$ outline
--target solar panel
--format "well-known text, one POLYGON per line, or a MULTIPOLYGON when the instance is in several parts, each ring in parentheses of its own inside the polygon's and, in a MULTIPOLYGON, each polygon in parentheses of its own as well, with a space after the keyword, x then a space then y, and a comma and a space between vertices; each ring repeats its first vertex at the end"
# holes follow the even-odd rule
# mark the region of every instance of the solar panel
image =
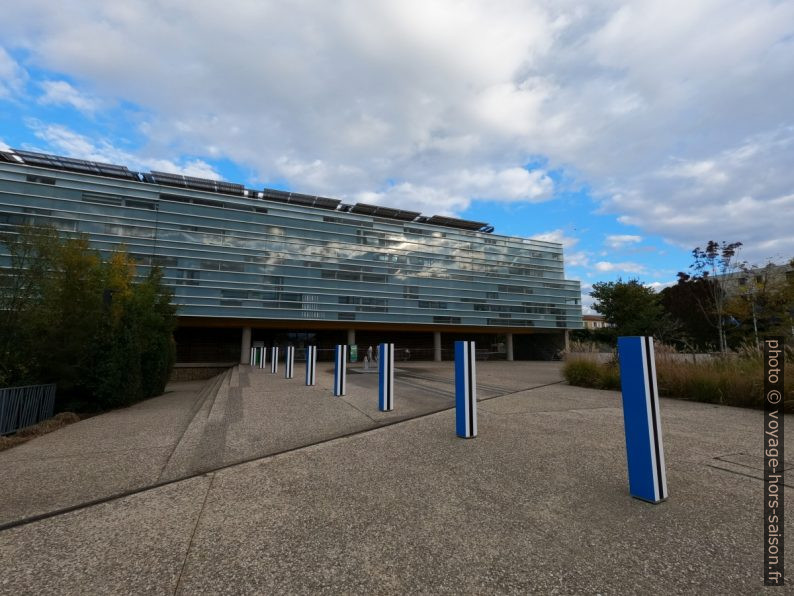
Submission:
POLYGON ((368 215, 374 215, 378 208, 377 206, 363 203, 357 203, 352 207, 351 212, 356 213, 368 215))
POLYGON ((484 222, 478 222, 442 216, 432 216, 427 221, 427 223, 437 225, 468 230, 479 230, 487 226, 488 224, 484 222))
POLYGON ((216 181, 217 191, 221 193, 228 194, 243 196, 245 192, 244 186, 240 184, 231 183, 223 181, 216 181))
POLYGON ((15 152, 22 160, 26 164, 96 175, 100 175, 132 179, 136 178, 134 174, 124 166, 60 156, 20 150, 15 150, 15 152))
POLYGON ((352 212, 357 213, 405 221, 412 221, 421 215, 419 212, 406 211, 383 206, 372 205, 364 203, 357 203, 352 208, 352 212))
POLYGON ((156 183, 168 185, 172 186, 185 187, 187 186, 183 176, 157 171, 152 171, 151 173, 152 177, 156 183))
POLYGON ((309 206, 314 206, 316 197, 311 195, 307 195, 299 193, 290 193, 289 198, 289 202, 292 203, 309 206))
POLYGON ((324 197, 316 197, 314 206, 320 208, 326 209, 335 210, 341 202, 341 200, 324 197))
POLYGON ((282 202, 289 202, 289 193, 281 191, 270 189, 265 188, 263 191, 262 196, 263 199, 268 200, 282 202))

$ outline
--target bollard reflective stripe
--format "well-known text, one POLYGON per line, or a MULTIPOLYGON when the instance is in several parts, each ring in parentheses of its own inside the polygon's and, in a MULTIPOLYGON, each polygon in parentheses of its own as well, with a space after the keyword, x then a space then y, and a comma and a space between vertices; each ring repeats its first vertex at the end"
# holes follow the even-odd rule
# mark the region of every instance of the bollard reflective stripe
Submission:
POLYGON ((312 386, 316 384, 316 346, 310 346, 306 348, 306 371, 305 384, 308 386, 312 386))
POLYGON ((347 345, 337 345, 335 348, 334 384, 334 396, 342 396, 346 394, 346 378, 347 356, 347 345))
POLYGON ((285 349, 285 379, 292 379, 294 375, 294 346, 287 346, 285 349))
POLYGON ((667 498, 666 474, 661 427, 653 341, 653 337, 618 337, 618 351, 620 366, 621 383, 629 483, 629 491, 633 497, 654 503, 659 503, 667 498))
POLYGON ((274 346, 271 352, 272 356, 271 363, 271 373, 275 375, 278 371, 279 347, 274 346))
POLYGON ((388 343, 383 343, 379 345, 379 356, 378 360, 379 374, 379 407, 380 411, 392 411, 394 406, 394 344, 388 343))
POLYGON ((476 350, 474 341, 455 341, 455 388, 456 410, 456 434, 463 438, 472 438, 477 436, 477 411, 476 388, 476 350))

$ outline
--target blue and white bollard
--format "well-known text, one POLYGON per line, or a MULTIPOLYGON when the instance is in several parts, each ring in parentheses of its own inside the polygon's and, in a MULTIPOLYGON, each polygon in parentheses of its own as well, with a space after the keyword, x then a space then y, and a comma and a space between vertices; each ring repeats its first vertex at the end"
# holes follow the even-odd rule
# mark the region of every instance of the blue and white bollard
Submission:
POLYGON ((379 356, 378 360, 379 374, 379 411, 392 411, 394 406, 394 344, 388 343, 379 344, 379 356))
POLYGON ((661 429, 653 343, 653 337, 618 337, 618 351, 619 357, 629 482, 629 489, 631 496, 653 503, 659 503, 667 498, 666 474, 661 429))
POLYGON ((287 346, 285 349, 285 379, 292 379, 294 375, 294 356, 295 350, 294 346, 287 346))
POLYGON ((306 386, 311 386, 316 385, 316 364, 317 350, 316 346, 310 346, 306 348, 306 373, 305 382, 306 386))
POLYGON ((279 347, 274 346, 271 352, 272 356, 271 363, 271 373, 275 375, 278 371, 279 347))
POLYGON ((456 406, 456 435, 463 438, 473 438, 477 436, 477 409, 476 386, 476 353, 474 341, 455 341, 455 384, 456 406))
POLYGON ((347 345, 337 345, 335 348, 334 384, 334 396, 344 396, 346 392, 347 347, 347 345))

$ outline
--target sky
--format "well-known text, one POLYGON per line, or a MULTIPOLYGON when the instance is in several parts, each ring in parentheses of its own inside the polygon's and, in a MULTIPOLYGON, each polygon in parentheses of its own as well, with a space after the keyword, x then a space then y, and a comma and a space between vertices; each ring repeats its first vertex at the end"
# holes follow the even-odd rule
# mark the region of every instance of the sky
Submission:
POLYGON ((264 186, 489 222, 497 233, 558 241, 564 244, 566 277, 581 280, 586 311, 593 282, 635 278, 661 289, 691 264, 691 250, 711 240, 745 243, 740 257, 753 264, 790 259, 794 249, 794 1, 611 1, 525 0, 281 0, 124 0, 28 0, 4 5, 0 28, 0 145, 127 165, 131 169, 168 171, 239 182, 255 189, 264 186))

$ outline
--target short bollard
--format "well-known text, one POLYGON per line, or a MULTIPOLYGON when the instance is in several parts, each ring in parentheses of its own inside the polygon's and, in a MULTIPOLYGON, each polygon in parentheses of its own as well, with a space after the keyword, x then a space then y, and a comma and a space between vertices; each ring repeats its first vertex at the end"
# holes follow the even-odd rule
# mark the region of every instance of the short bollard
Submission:
POLYGON ((456 435, 463 438, 473 438, 477 436, 477 417, 475 341, 455 341, 455 385, 456 407, 456 435))
POLYGON ((294 346, 287 346, 285 349, 285 379, 292 379, 294 375, 294 356, 295 350, 294 346))
POLYGON ((347 358, 347 345, 336 345, 335 350, 334 379, 334 396, 344 396, 346 393, 346 380, 347 358))
POLYGON ((378 362, 379 372, 379 411, 392 411, 394 406, 394 397, 393 393, 394 379, 394 344, 388 343, 379 344, 379 358, 378 362))
POLYGON ((274 346, 271 351, 272 356, 271 363, 271 373, 275 375, 278 371, 279 347, 274 346))
POLYGON ((316 364, 317 350, 316 346, 310 346, 306 348, 306 369, 305 384, 308 386, 312 386, 316 384, 316 364))
POLYGON ((661 429, 653 343, 653 337, 618 337, 618 347, 627 456, 630 496, 653 503, 659 503, 667 498, 666 474, 661 429))

